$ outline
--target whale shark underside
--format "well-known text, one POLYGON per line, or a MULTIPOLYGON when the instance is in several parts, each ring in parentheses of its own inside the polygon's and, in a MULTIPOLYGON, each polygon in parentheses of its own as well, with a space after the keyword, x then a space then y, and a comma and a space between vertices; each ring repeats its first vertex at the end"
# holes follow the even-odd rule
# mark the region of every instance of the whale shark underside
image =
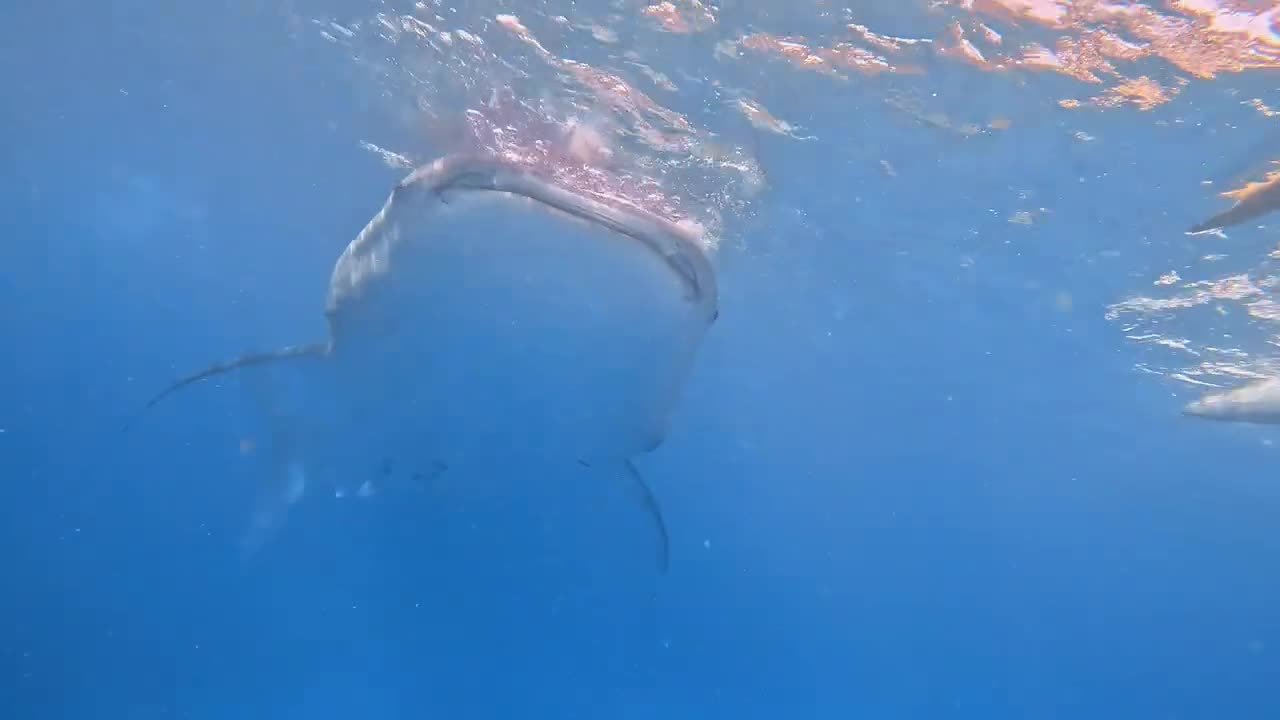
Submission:
POLYGON ((1188 404, 1183 410, 1184 414, 1212 420, 1260 424, 1280 424, 1280 378, 1265 378, 1233 389, 1208 394, 1188 404))
POLYGON ((145 408, 194 383, 234 371, 285 371, 303 388, 293 409, 272 412, 276 429, 265 464, 269 478, 247 544, 256 548, 308 486, 318 482, 366 487, 369 482, 395 484, 394 472, 413 480, 465 465, 521 469, 528 462, 565 461, 622 477, 649 518, 657 540, 659 566, 666 571, 668 535, 657 501, 631 461, 660 445, 666 436, 668 419, 701 340, 718 315, 717 282, 708 254, 697 234, 643 209, 597 199, 523 166, 485 155, 446 156, 413 171, 395 187, 383 206, 341 254, 332 270, 325 307, 328 338, 220 361, 164 387, 145 408))

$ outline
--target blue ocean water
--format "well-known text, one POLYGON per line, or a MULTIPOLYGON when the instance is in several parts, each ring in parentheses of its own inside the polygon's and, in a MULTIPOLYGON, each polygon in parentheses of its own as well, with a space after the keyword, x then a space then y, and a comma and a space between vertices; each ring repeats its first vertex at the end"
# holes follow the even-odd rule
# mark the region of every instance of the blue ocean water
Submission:
MULTIPOLYGON (((714 66, 817 139, 805 142, 753 129, 717 98, 677 94, 670 105, 756 154, 770 186, 746 214, 728 217, 720 256, 721 316, 701 350, 663 447, 637 461, 661 498, 672 535, 672 571, 660 578, 634 549, 625 508, 602 510, 540 475, 493 479, 505 492, 457 501, 389 492, 363 503, 308 502, 253 564, 234 552, 253 492, 242 472, 240 405, 233 383, 200 388, 157 422, 124 434, 118 428, 165 381, 246 348, 292 343, 325 332, 319 308, 333 260, 405 172, 383 166, 358 142, 406 132, 349 57, 321 38, 311 18, 365 19, 380 3, 217 2, 183 7, 53 2, 8 10, 3 32, 6 242, 0 245, 0 442, 5 498, 0 514, 5 591, 0 593, 0 717, 7 718, 979 718, 1280 718, 1280 502, 1272 429, 1192 421, 1179 411, 1198 391, 1134 369, 1153 352, 1129 341, 1104 310, 1207 252, 1231 253, 1231 264, 1266 255, 1275 238, 1254 227, 1204 240, 1181 233, 1210 212, 1203 177, 1227 182, 1264 164, 1276 129, 1239 98, 1277 98, 1268 70, 1186 85, 1176 100, 1153 109, 1067 114, 1055 102, 1080 84, 1061 76, 1028 74, 1025 83, 942 63, 901 82, 942 93, 948 114, 1014 118, 1003 134, 962 139, 884 110, 885 87, 863 79, 842 86, 774 65, 714 66), (1007 220, 1017 210, 1048 208, 1031 227, 1007 220)), ((768 20, 794 33, 814 32, 827 3, 760 9, 727 2, 719 26, 724 33, 768 20)), ((460 14, 621 14, 622 45, 640 14, 633 3, 551 9, 508 3, 458 3, 460 14)), ((850 11, 882 32, 909 35, 919 8, 884 4, 850 11)), ((715 42, 675 34, 669 76, 715 42)), ((1178 330, 1208 342, 1210 320, 1196 317, 1178 330)), ((424 141, 414 150, 429 158, 451 149, 424 141)))

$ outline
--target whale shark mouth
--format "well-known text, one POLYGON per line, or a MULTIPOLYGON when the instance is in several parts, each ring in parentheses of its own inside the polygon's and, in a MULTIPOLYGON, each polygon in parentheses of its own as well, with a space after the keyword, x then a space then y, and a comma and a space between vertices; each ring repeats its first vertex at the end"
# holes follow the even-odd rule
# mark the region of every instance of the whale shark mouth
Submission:
POLYGON ((392 471, 415 477, 465 465, 519 467, 531 463, 563 461, 612 473, 628 484, 654 526, 660 566, 666 569, 667 533, 656 500, 632 463, 633 456, 656 449, 666 437, 669 418, 703 337, 718 315, 717 283, 706 244, 698 234, 650 211, 591 193, 514 162, 486 155, 447 156, 415 170, 395 187, 383 206, 335 261, 324 309, 330 335, 325 340, 241 355, 175 381, 152 398, 147 407, 196 382, 233 371, 290 373, 298 390, 288 411, 272 410, 276 422, 290 422, 289 444, 274 451, 276 493, 265 493, 273 510, 256 513, 259 530, 290 506, 305 484, 396 484, 392 471))

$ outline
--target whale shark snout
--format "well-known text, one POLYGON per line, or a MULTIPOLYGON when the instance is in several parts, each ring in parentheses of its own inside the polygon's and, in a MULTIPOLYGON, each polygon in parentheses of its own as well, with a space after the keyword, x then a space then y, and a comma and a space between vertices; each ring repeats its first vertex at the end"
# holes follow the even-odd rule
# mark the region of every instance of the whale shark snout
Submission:
POLYGON ((1183 410, 1184 415, 1212 420, 1261 424, 1280 424, 1280 378, 1267 378, 1230 390, 1209 394, 1186 405, 1183 410))

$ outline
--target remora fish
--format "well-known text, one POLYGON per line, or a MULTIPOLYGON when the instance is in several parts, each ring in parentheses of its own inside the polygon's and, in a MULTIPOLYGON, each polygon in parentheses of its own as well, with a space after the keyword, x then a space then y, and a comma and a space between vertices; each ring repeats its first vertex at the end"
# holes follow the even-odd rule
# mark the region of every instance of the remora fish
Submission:
POLYGON ((1188 404, 1183 411, 1186 415, 1213 420, 1260 424, 1280 424, 1280 378, 1266 378, 1230 390, 1209 394, 1188 404))
POLYGON ((276 458, 278 497, 265 507, 287 508, 307 478, 327 472, 360 485, 362 474, 387 475, 386 458, 412 453, 414 461, 396 467, 415 476, 425 467, 507 458, 575 458, 582 466, 611 468, 626 481, 647 512, 658 537, 660 567, 665 571, 668 553, 667 531, 656 501, 632 463, 633 456, 655 449, 666 437, 668 417, 706 331, 718 316, 717 281, 699 235, 646 210, 599 201, 523 166, 487 155, 446 156, 412 172, 395 187, 385 204, 338 258, 331 276, 325 310, 329 336, 325 341, 251 353, 212 366, 171 383, 145 405, 150 408, 182 387, 228 372, 258 366, 290 366, 305 378, 307 411, 297 416, 306 428, 289 435, 290 458, 276 458))

